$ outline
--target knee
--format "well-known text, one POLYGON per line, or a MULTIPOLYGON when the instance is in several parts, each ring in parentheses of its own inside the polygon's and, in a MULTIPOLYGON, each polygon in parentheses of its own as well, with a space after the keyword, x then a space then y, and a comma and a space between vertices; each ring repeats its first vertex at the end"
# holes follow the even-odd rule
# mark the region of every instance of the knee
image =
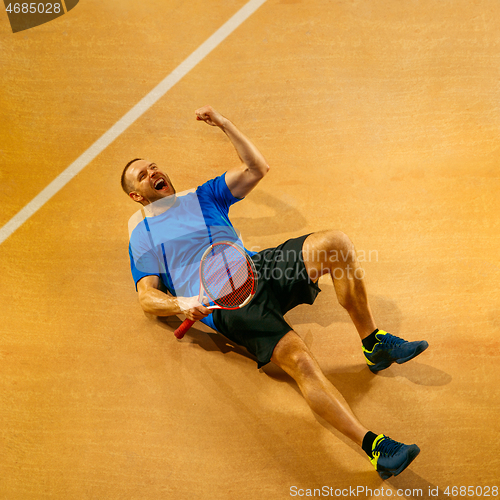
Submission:
POLYGON ((318 364, 310 352, 303 350, 298 350, 292 353, 291 353, 289 361, 293 371, 292 375, 294 379, 298 381, 309 380, 318 377, 320 373, 320 369, 318 364))
POLYGON ((349 236, 341 231, 332 230, 327 232, 328 238, 328 242, 331 246, 333 248, 340 250, 348 250, 346 251, 353 250, 354 246, 349 236))
POLYGON ((341 231, 335 230, 330 230, 325 232, 324 239, 324 245, 326 250, 333 251, 338 251, 342 252, 346 254, 353 250, 354 246, 348 235, 341 231))
POLYGON ((319 378, 322 373, 320 367, 309 349, 302 340, 295 332, 291 331, 281 339, 275 348, 271 360, 280 367, 294 379, 300 385, 313 378, 319 378))

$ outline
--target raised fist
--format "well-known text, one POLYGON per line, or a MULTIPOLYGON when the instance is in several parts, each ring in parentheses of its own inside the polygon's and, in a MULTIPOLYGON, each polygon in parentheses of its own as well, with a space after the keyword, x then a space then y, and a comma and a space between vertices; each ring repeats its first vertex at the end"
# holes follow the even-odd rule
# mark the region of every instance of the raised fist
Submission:
POLYGON ((212 126, 216 126, 223 127, 225 118, 219 113, 209 105, 207 105, 200 108, 195 111, 196 119, 200 121, 204 121, 208 124, 212 126))

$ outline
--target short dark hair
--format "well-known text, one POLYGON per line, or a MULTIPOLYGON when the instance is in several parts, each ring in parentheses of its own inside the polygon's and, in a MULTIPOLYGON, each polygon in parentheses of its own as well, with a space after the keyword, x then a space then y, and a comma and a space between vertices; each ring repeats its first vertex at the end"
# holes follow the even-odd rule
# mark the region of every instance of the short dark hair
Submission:
POLYGON ((139 160, 143 160, 143 158, 135 158, 127 163, 123 170, 121 177, 121 184, 122 188, 127 195, 129 195, 132 190, 133 190, 130 185, 126 178, 126 173, 131 164, 139 160))

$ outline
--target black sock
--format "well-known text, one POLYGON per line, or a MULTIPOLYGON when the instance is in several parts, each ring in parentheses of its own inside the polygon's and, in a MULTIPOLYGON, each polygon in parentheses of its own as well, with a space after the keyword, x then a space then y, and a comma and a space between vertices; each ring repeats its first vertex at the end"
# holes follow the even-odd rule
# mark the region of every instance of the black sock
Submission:
POLYGON ((372 450, 373 444, 377 436, 377 435, 370 431, 368 431, 364 437, 363 439, 362 446, 363 451, 370 457, 368 458, 372 458, 372 450))
POLYGON ((376 338, 376 335, 379 331, 379 329, 375 329, 367 338, 362 339, 362 343, 364 347, 364 348, 370 351, 372 350, 374 346, 378 341, 376 338))

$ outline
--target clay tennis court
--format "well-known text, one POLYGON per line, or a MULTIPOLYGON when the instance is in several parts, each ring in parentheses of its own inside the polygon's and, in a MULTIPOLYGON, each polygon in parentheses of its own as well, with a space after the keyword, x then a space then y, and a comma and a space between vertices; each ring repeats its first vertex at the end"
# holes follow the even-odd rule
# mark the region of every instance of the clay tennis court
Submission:
MULTIPOLYGON (((459 487, 472 487, 475 498, 494 497, 500 484, 500 340, 500 202, 500 3, 495 0, 351 0, 267 0, 43 204, 0 244, 0 499, 148 499, 225 500, 284 499, 327 487, 333 498, 359 486, 359 498, 428 498, 438 487, 440 499, 461 496, 459 487), (127 221, 138 209, 121 190, 119 180, 124 164, 136 156, 152 159, 169 175, 178 191, 193 188, 238 163, 236 152, 222 132, 195 120, 194 109, 209 103, 233 121, 262 150, 272 170, 248 197, 229 212, 248 249, 261 250, 299 235, 329 228, 345 231, 355 243, 366 275, 369 297, 378 327, 409 340, 427 339, 430 348, 414 360, 373 375, 366 366, 356 330, 337 301, 331 280, 321 278, 322 292, 313 306, 300 306, 286 316, 364 425, 421 448, 420 455, 402 475, 382 482, 363 452, 313 414, 290 378, 272 364, 259 371, 251 356, 198 324, 179 342, 172 333, 183 319, 156 320, 141 312, 130 271, 127 221)), ((245 0, 111 1, 82 0, 70 13, 43 25, 13 35, 5 12, 1 12, 0 228, 4 226, 245 5, 245 0)))

